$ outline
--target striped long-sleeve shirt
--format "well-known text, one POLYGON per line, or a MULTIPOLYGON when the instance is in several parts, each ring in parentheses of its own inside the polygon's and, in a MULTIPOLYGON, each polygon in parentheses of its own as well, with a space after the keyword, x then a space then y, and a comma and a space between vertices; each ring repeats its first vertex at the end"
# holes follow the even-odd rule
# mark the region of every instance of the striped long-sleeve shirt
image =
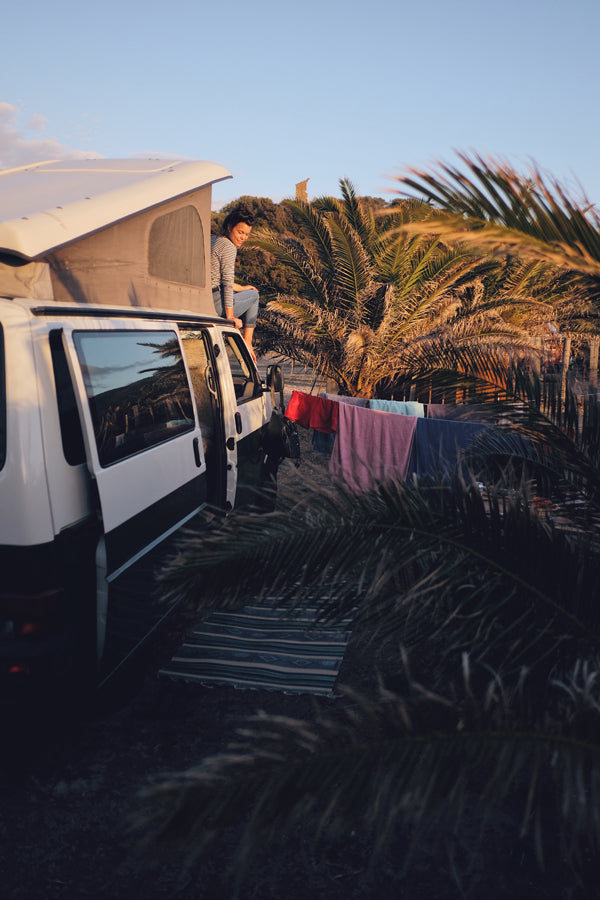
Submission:
POLYGON ((213 289, 222 287, 224 309, 233 309, 233 290, 235 263, 237 252, 237 248, 230 239, 223 235, 211 236, 211 284, 213 289))

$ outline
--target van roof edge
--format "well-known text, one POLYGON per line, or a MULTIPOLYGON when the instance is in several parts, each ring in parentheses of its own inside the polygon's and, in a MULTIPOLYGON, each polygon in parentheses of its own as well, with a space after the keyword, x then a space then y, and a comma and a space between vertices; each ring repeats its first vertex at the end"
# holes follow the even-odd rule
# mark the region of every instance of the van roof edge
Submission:
POLYGON ((83 160, 56 160, 0 171, 0 251, 17 255, 27 260, 38 259, 55 248, 72 242, 109 225, 180 196, 232 177, 230 172, 219 164, 210 161, 173 159, 87 159, 83 160))

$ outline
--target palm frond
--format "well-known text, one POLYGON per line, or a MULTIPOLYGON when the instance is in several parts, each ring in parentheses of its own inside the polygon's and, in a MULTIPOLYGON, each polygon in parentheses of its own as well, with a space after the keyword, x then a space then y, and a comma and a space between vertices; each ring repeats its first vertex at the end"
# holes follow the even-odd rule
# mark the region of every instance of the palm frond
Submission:
POLYGON ((356 234, 363 247, 369 248, 375 233, 372 218, 367 216, 362 209, 353 184, 349 179, 342 179, 339 181, 344 205, 344 219, 356 234))
POLYGON ((523 677, 511 690, 497 675, 479 688, 472 681, 469 659, 463 656, 462 669, 451 693, 435 693, 409 679, 404 697, 386 691, 377 699, 352 694, 336 716, 321 712, 310 722, 278 716, 259 715, 239 730, 237 739, 220 755, 203 760, 195 769, 163 778, 142 793, 135 826, 144 833, 147 850, 153 853, 174 846, 188 853, 188 862, 219 852, 221 837, 233 826, 244 823, 232 867, 237 873, 262 847, 300 836, 317 840, 357 830, 375 854, 391 847, 396 857, 405 860, 417 841, 425 842, 441 826, 450 833, 492 827, 497 841, 499 821, 516 836, 528 836, 531 856, 537 855, 541 874, 545 853, 559 850, 576 866, 580 845, 600 846, 600 700, 595 669, 579 663, 563 683, 546 685, 542 704, 538 685, 523 677))
MULTIPOLYGON (((356 627, 374 635, 401 633, 408 621, 418 624, 423 636, 443 625, 450 654, 468 646, 474 658, 515 668, 535 653, 543 660, 561 644, 570 650, 583 645, 600 648, 600 610, 594 602, 600 587, 600 535, 596 532, 571 539, 564 529, 553 529, 529 507, 527 490, 506 495, 490 487, 483 495, 476 485, 458 480, 450 485, 447 480, 417 489, 394 482, 384 483, 375 491, 358 496, 339 488, 262 518, 259 529, 255 517, 235 513, 221 527, 199 537, 191 536, 161 577, 163 590, 181 592, 200 605, 261 593, 280 594, 283 607, 316 606, 325 618, 339 619, 355 614, 356 627), (502 634, 501 661, 495 637, 502 634), (208 598, 204 586, 212 585, 208 598)), ((484 432, 472 448, 473 460, 493 455, 498 466, 499 444, 493 433, 484 432)), ((507 464, 511 457, 510 445, 503 446, 507 464)))
POLYGON ((303 230, 322 269, 331 277, 331 257, 332 253, 331 240, 328 224, 328 218, 320 212, 317 205, 303 203, 302 201, 284 200, 283 204, 294 212, 295 217, 300 221, 303 230))
POLYGON ((351 310, 372 278, 371 269, 368 256, 361 241, 355 231, 342 222, 331 221, 330 225, 333 251, 332 258, 336 274, 337 297, 341 308, 351 310))
POLYGON ((279 263, 298 278, 302 287, 302 293, 306 294, 312 299, 319 297, 327 299, 328 295, 327 281, 324 277, 321 268, 316 266, 305 246, 300 242, 286 238, 265 230, 256 234, 253 238, 254 245, 272 254, 279 263))
MULTIPOLYGON (((569 197, 557 181, 547 181, 535 167, 527 176, 523 176, 505 163, 459 154, 459 159, 471 177, 457 167, 441 164, 438 172, 431 173, 414 170, 398 179, 406 187, 424 196, 447 214, 418 230, 438 234, 447 240, 469 243, 484 252, 510 252, 543 260, 555 266, 600 277, 600 217, 586 200, 581 206, 569 197)), ((406 226, 409 231, 415 226, 406 226)))
POLYGON ((410 271, 405 271, 403 281, 395 284, 395 301, 390 313, 388 341, 392 342, 401 338, 406 339, 415 334, 425 320, 432 328, 436 327, 435 319, 438 305, 446 302, 452 294, 477 267, 477 260, 468 254, 461 256, 454 251, 441 252, 435 246, 431 246, 418 258, 411 260, 410 271))

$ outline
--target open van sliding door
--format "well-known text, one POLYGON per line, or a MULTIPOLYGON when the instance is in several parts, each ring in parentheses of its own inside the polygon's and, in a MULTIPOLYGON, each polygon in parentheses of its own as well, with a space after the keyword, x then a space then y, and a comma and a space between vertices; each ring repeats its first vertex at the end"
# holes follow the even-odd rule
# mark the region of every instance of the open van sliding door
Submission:
POLYGON ((264 427, 272 411, 266 406, 269 395, 264 392, 255 366, 251 360, 247 346, 239 333, 232 330, 223 330, 221 337, 226 352, 218 357, 224 391, 229 395, 225 410, 225 428, 228 465, 228 500, 230 505, 260 508, 264 498, 262 493, 265 450, 264 445, 264 427))
POLYGON ((191 379, 199 422, 201 430, 204 455, 207 469, 207 502, 215 508, 226 509, 228 496, 228 479, 229 473, 224 426, 224 399, 221 381, 216 364, 217 358, 221 350, 220 344, 215 341, 215 329, 189 326, 180 324, 179 328, 186 361, 191 379))
POLYGON ((63 340, 82 421, 88 467, 96 486, 104 536, 97 550, 99 598, 105 593, 97 613, 101 676, 108 676, 170 611, 156 594, 154 573, 169 545, 167 539, 198 512, 206 502, 206 468, 200 430, 195 415, 188 375, 176 327, 159 323, 120 322, 118 330, 101 320, 63 329, 63 340))

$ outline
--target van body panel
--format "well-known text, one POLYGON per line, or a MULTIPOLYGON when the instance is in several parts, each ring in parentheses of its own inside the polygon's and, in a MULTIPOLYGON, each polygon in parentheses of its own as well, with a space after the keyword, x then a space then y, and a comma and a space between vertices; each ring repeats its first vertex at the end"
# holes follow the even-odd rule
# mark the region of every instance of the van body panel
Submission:
POLYGON ((238 485, 242 483, 254 484, 259 482, 263 462, 262 443, 262 427, 271 417, 271 402, 269 393, 263 390, 247 348, 239 333, 233 329, 223 329, 220 338, 221 351, 218 358, 220 376, 226 396, 225 439, 228 472, 227 487, 228 509, 235 505, 238 485), (255 433, 255 439, 248 439, 255 433))
POLYGON ((10 700, 32 691, 34 685, 36 693, 51 692, 67 678, 82 678, 85 670, 95 670, 95 661, 87 651, 95 632, 95 581, 93 565, 94 549, 98 540, 98 525, 91 518, 82 523, 66 529, 51 542, 27 547, 0 546, 0 698, 10 700))
POLYGON ((124 568, 135 561, 192 519, 203 507, 203 498, 206 493, 204 474, 166 495, 139 512, 135 513, 112 529, 105 532, 107 564, 107 578, 109 582, 119 575, 124 568))
POLYGON ((56 330, 56 323, 33 318, 32 329, 39 396, 43 441, 43 454, 48 475, 47 479, 54 536, 89 517, 93 508, 92 495, 89 474, 84 460, 76 464, 70 464, 66 459, 59 418, 59 389, 53 368, 49 336, 56 330))
POLYGON ((225 509, 227 505, 227 486, 230 475, 228 466, 224 419, 226 406, 223 383, 219 373, 217 360, 223 349, 218 330, 214 325, 203 323, 202 327, 190 327, 180 324, 180 331, 186 366, 194 394, 196 409, 202 437, 202 446, 207 468, 206 489, 206 502, 214 507, 225 509))
POLYGON ((54 544, 54 540, 40 544, 29 544, 25 546, 19 546, 4 543, 0 544, 0 570, 1 574, 0 593, 5 594, 24 594, 42 591, 50 585, 59 583, 60 578, 54 544))
MULTIPOLYGON (((145 510, 188 484, 198 511, 204 501, 200 495, 198 475, 207 471, 202 450, 194 444, 202 437, 196 421, 191 421, 188 431, 158 444, 137 450, 130 455, 109 463, 101 463, 95 427, 90 407, 89 376, 87 387, 85 369, 75 344, 76 339, 85 333, 79 325, 77 329, 66 327, 63 332, 76 391, 76 397, 84 429, 84 437, 89 466, 98 490, 105 533, 109 533, 133 517, 141 510, 145 510)), ((151 341, 153 332, 165 334, 165 324, 155 322, 145 323, 128 322, 119 325, 119 338, 128 331, 136 342, 151 341)), ((86 326, 87 333, 95 338, 104 333, 107 344, 113 339, 114 330, 106 328, 106 322, 102 322, 102 328, 90 327, 97 323, 87 321, 86 326)), ((111 356, 105 364, 108 372, 112 360, 111 356)), ((187 503, 182 519, 190 513, 187 503)), ((177 338, 177 330, 172 326, 171 333, 177 338)), ((121 436, 125 438, 129 432, 125 431, 121 436)), ((181 352, 179 343, 176 348, 181 352)))
POLYGON ((108 601, 106 611, 106 624, 101 656, 99 660, 97 677, 99 684, 106 684, 119 670, 154 633, 171 614, 177 603, 177 598, 173 597, 166 599, 162 596, 156 578, 167 555, 174 550, 174 536, 152 548, 128 567, 114 580, 108 583, 108 601))
POLYGON ((41 427, 39 385, 35 366, 30 323, 23 311, 2 303, 2 318, 5 346, 6 412, 7 447, 5 464, 0 473, 0 493, 2 509, 12 513, 0 516, 0 543, 20 546, 44 544, 52 540, 54 536, 41 427))

